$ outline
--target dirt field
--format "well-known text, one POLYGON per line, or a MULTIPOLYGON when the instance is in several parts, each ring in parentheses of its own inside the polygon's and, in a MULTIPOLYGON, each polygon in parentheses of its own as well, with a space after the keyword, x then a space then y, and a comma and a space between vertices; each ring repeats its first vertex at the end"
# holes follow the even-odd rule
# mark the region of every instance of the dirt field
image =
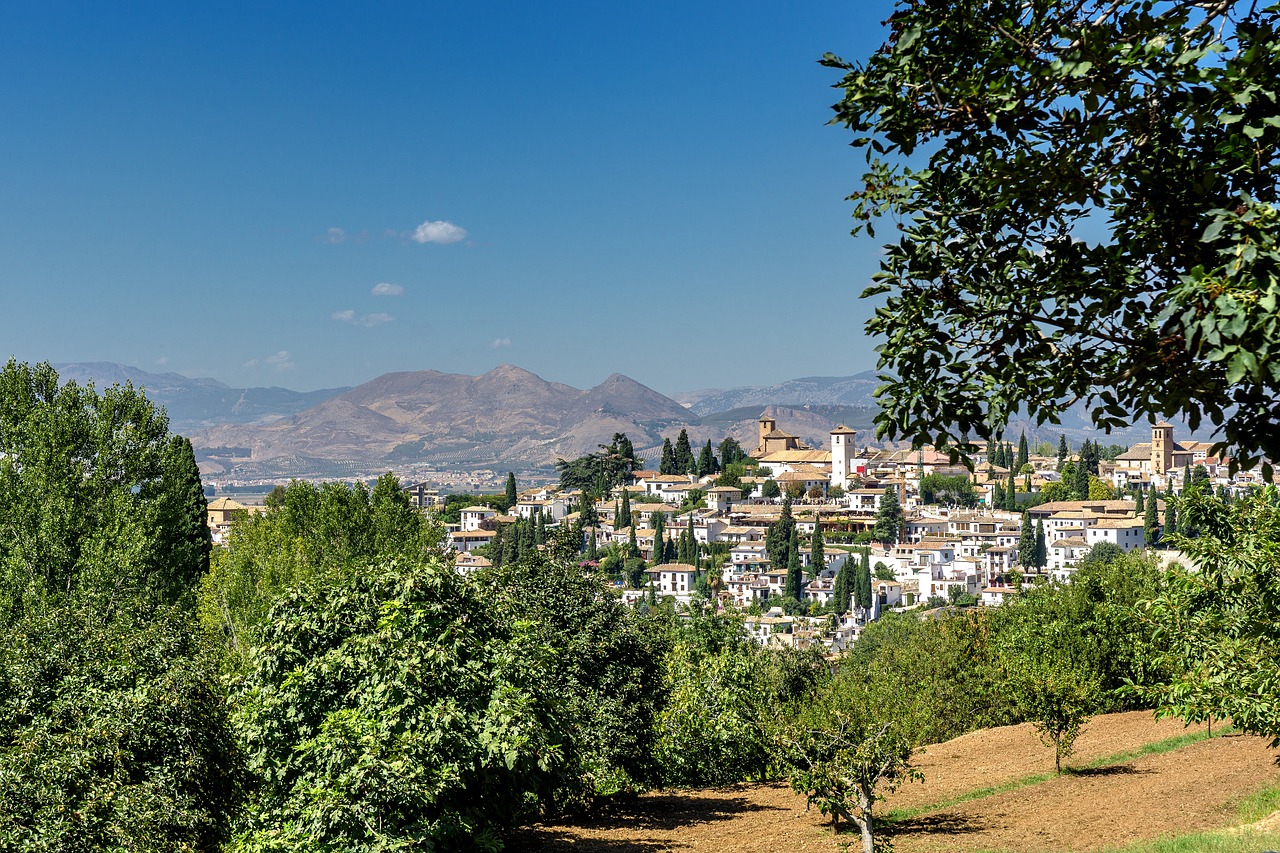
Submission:
MULTIPOLYGON (((897 853, 931 853, 935 851, 1087 851, 1168 834, 1220 827, 1232 823, 1234 802, 1280 779, 1277 755, 1259 738, 1233 736, 1203 741, 1165 754, 1140 757, 1119 765, 1060 777, 1035 785, 932 811, 901 821, 892 828, 897 853)), ((758 785, 720 789, 650 794, 571 824, 537 826, 518 836, 514 849, 532 852, 573 850, 585 853, 655 853, 659 851, 743 851, 747 853, 831 853, 841 846, 817 812, 806 813, 804 801, 782 785, 758 785)), ((927 749, 916 761, 926 781, 908 784, 881 808, 918 808, 942 802, 977 788, 995 787, 1030 775, 1053 772, 1053 756, 1027 725, 976 732, 927 749)), ((1098 717, 1088 724, 1069 763, 1078 766, 1190 731, 1176 721, 1154 722, 1148 712, 1135 712, 1098 717)))

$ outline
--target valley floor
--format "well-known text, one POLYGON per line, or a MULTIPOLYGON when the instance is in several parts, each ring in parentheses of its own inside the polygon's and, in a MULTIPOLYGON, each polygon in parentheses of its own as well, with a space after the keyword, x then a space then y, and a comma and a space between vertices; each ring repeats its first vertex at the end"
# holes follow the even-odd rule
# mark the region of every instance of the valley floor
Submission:
MULTIPOLYGON (((1055 776, 1052 751, 1042 745, 1030 725, 983 730, 929 748, 915 761, 926 779, 906 785, 879 808, 893 817, 890 831, 896 853, 944 851, 1098 851, 1150 839, 1239 824, 1238 805, 1252 794, 1280 784, 1277 754, 1262 738, 1234 735, 1196 739, 1205 727, 1184 728, 1178 720, 1156 722, 1147 711, 1095 717, 1084 730, 1068 763, 1077 772, 1055 776)), ((574 822, 533 827, 517 837, 514 849, 528 851, 581 851, 585 853, 655 853, 659 851, 743 851, 747 853, 832 853, 857 837, 842 833, 838 840, 822 817, 783 784, 653 793, 574 822)))

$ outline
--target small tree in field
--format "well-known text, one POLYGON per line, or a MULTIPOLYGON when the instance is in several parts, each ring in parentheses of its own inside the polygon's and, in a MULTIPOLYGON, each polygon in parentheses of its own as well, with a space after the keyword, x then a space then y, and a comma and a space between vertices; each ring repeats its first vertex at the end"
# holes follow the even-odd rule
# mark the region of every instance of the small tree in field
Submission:
POLYGON ((888 704, 873 684, 848 676, 835 678, 817 698, 796 708, 778 738, 778 755, 786 768, 793 790, 806 796, 807 803, 832 818, 833 828, 838 831, 841 819, 859 828, 862 853, 875 853, 874 805, 904 781, 923 777, 908 765, 913 749, 900 721, 884 711, 888 704))
POLYGON ((1023 712, 1032 723, 1044 744, 1055 749, 1055 769, 1061 775, 1063 759, 1074 752, 1074 742, 1098 705, 1101 693, 1096 674, 1063 658, 1027 655, 1019 657, 1011 667, 1012 683, 1023 712))

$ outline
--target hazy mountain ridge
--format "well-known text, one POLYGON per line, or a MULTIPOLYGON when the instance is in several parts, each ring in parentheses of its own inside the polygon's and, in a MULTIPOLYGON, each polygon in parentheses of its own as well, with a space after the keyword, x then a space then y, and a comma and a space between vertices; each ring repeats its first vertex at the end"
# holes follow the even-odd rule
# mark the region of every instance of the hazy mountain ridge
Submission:
POLYGON ((875 408, 876 403, 872 393, 881 383, 875 371, 866 371, 851 376, 841 377, 805 377, 765 386, 745 386, 726 389, 705 389, 676 394, 675 398, 700 416, 751 406, 762 407, 772 405, 798 406, 811 405, 843 405, 875 408))
POLYGON ((53 364, 63 380, 84 384, 91 382, 100 389, 116 384, 132 383, 134 387, 143 389, 152 401, 165 407, 173 430, 183 434, 225 423, 265 423, 298 413, 344 392, 347 388, 325 389, 309 392, 300 392, 278 387, 234 388, 212 378, 191 378, 175 373, 152 373, 130 366, 106 362, 53 364))
MULTIPOLYGON (((614 433, 626 432, 641 456, 656 467, 663 438, 673 439, 685 428, 695 447, 731 436, 748 449, 756 447, 759 416, 766 412, 812 448, 827 449, 830 429, 841 423, 859 431, 858 444, 874 443, 876 374, 866 372, 847 377, 809 377, 769 386, 704 390, 692 409, 622 374, 613 374, 594 387, 584 390, 549 381, 514 365, 502 365, 480 376, 424 371, 386 373, 354 388, 304 393, 275 388, 234 389, 212 379, 192 379, 176 374, 153 374, 130 367, 103 363, 61 365, 63 377, 105 385, 129 380, 169 410, 174 430, 192 436, 203 471, 221 478, 343 477, 354 473, 418 467, 452 469, 548 470, 557 458, 575 458, 608 443, 614 433)), ((1049 440, 1055 447, 1061 433, 1076 447, 1085 439, 1124 444, 1149 440, 1150 428, 1144 423, 1105 437, 1091 426, 1086 409, 1077 405, 1063 415, 1063 425, 1034 428, 1024 420, 1012 421, 1004 435, 1014 442, 1024 429, 1032 441, 1049 440)), ((1179 427, 1178 438, 1190 436, 1179 427)))
POLYGON ((595 450, 617 432, 626 432, 639 447, 661 442, 663 431, 696 420, 678 403, 619 373, 586 391, 546 380, 514 365, 502 365, 480 376, 425 371, 385 374, 298 414, 263 426, 225 424, 193 435, 205 471, 222 474, 266 469, 274 464, 286 471, 318 460, 393 465, 477 466, 491 464, 514 468, 547 467, 558 458, 572 458, 595 450), (249 448, 247 459, 236 449, 249 448))

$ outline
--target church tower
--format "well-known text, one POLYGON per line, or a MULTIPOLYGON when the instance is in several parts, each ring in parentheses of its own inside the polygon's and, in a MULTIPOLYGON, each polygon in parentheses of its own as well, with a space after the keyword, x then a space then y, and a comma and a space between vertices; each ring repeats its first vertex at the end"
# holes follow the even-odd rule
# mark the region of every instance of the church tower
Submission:
POLYGON ((1152 429, 1151 454, 1152 473, 1164 475, 1173 467, 1173 454, 1174 446, 1172 425, 1163 421, 1154 425, 1152 429))
POLYGON ((776 429, 776 419, 763 413, 759 420, 759 438, 758 449, 762 454, 766 449, 766 442, 765 437, 770 433, 776 429))
POLYGON ((848 488, 848 480, 850 473, 850 462, 856 455, 856 432, 841 424, 830 433, 831 441, 831 455, 832 463, 831 486, 839 486, 843 489, 848 488))

